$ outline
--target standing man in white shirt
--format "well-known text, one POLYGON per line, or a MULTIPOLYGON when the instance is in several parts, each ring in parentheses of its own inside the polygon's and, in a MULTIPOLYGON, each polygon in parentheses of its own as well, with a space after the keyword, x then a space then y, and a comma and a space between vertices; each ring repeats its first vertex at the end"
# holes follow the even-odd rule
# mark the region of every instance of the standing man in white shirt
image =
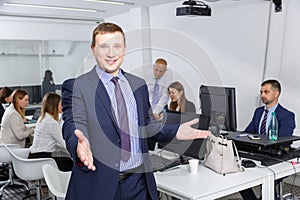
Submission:
POLYGON ((150 101, 154 116, 155 119, 159 119, 159 113, 163 110, 165 105, 167 105, 169 97, 168 94, 168 90, 167 88, 169 84, 173 81, 173 75, 171 70, 167 68, 167 62, 166 60, 162 58, 158 58, 155 62, 153 66, 153 73, 146 73, 145 78, 146 81, 148 86, 149 94, 149 101, 150 101))

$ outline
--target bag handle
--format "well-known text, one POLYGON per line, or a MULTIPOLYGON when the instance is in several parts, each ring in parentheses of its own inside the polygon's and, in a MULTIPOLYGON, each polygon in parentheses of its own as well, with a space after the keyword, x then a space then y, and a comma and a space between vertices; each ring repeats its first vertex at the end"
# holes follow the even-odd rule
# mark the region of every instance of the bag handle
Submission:
POLYGON ((244 168, 241 164, 241 160, 239 156, 237 148, 234 142, 235 141, 232 141, 235 153, 236 153, 238 161, 238 165, 239 171, 243 172, 245 169, 244 168))

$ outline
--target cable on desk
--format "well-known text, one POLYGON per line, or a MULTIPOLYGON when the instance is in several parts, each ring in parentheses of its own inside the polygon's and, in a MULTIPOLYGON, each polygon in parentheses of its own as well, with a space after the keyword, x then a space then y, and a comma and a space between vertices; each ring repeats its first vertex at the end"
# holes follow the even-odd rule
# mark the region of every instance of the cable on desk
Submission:
MULTIPOLYGON (((272 158, 272 159, 277 160, 281 162, 285 162, 291 164, 293 168, 294 172, 293 176, 294 176, 292 183, 290 195, 291 193, 293 196, 293 187, 296 185, 294 185, 297 173, 295 166, 294 166, 296 163, 293 162, 295 161, 289 161, 273 157, 272 158)), ((274 180, 276 180, 275 177, 275 173, 271 168, 267 167, 271 172, 272 170, 272 172, 274 176, 274 180)), ((299 163, 299 157, 297 157, 297 164, 300 164, 299 163)), ((283 179, 286 177, 281 178, 283 179)), ((265 157, 270 157, 268 156, 267 156, 265 157)), ((275 188, 276 190, 276 187, 275 188)))
POLYGON ((293 190, 295 185, 295 180, 297 175, 297 171, 294 165, 297 164, 299 164, 298 160, 299 162, 299 157, 297 157, 297 163, 295 163, 292 161, 290 162, 294 170, 294 172, 292 184, 290 193, 293 194, 293 190))

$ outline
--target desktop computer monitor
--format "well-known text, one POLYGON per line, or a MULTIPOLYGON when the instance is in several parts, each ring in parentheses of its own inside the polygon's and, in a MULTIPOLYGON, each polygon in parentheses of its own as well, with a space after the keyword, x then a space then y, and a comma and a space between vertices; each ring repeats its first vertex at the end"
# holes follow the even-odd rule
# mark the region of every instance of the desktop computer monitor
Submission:
POLYGON ((41 103, 42 99, 41 91, 41 87, 40 85, 36 85, 34 86, 21 86, 21 90, 22 89, 26 91, 27 91, 29 98, 29 102, 30 104, 34 104, 41 103))
POLYGON ((33 104, 33 100, 34 98, 32 86, 21 86, 21 89, 26 91, 28 94, 29 99, 28 99, 30 104, 33 104))
POLYGON ((210 128, 213 134, 218 135, 220 134, 220 130, 231 131, 236 131, 237 126, 236 111, 236 107, 235 88, 227 87, 223 87, 209 86, 201 85, 200 88, 199 95, 201 104, 201 108, 202 114, 208 115, 211 117, 210 128))
MULTIPOLYGON (((206 152, 206 139, 199 139, 183 141, 181 140, 177 140, 175 137, 171 142, 165 143, 158 143, 158 148, 179 154, 181 156, 183 155, 188 156, 199 159, 203 159, 206 152)), ((170 125, 176 124, 180 124, 191 120, 197 118, 199 119, 199 123, 196 124, 191 127, 203 130, 208 130, 208 129, 210 122, 210 116, 206 115, 202 115, 194 113, 169 111, 168 109, 165 114, 165 120, 166 118, 165 124, 170 125)))
POLYGON ((42 102, 42 98, 41 85, 34 85, 33 87, 32 85, 33 97, 33 103, 40 103, 42 102))

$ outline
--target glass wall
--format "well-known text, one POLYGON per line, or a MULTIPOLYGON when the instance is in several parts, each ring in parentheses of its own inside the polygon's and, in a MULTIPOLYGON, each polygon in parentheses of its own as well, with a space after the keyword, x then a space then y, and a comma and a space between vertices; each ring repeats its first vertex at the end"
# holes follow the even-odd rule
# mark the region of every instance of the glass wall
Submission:
POLYGON ((33 41, 11 40, 0 40, 0 67, 1 71, 0 76, 0 87, 7 86, 18 86, 41 85, 45 70, 50 69, 53 73, 54 82, 57 84, 61 84, 65 79, 78 76, 83 71, 85 60, 87 60, 91 57, 90 48, 90 42, 74 41, 33 41))

